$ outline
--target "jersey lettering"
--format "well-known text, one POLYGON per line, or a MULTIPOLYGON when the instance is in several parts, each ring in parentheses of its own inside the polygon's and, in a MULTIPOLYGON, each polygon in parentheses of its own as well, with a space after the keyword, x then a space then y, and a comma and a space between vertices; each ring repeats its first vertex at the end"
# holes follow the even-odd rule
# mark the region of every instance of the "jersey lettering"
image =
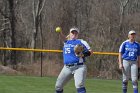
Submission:
POLYGON ((132 57, 130 56, 134 56, 134 52, 129 52, 129 56, 132 57))
POLYGON ((67 54, 71 52, 70 49, 71 48, 65 48, 65 54, 67 54))
POLYGON ((140 48, 139 50, 140 47, 138 43, 137 42, 133 42, 133 43, 128 40, 127 40, 123 42, 120 47, 119 52, 122 53, 122 58, 126 60, 136 61, 138 56, 139 56, 139 54, 140 48))

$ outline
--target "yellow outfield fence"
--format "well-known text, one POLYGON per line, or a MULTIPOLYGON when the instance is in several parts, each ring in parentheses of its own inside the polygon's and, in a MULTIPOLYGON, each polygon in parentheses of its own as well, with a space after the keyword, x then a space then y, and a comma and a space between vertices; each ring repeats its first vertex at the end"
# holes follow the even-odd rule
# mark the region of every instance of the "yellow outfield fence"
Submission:
MULTIPOLYGON (((22 48, 10 48, 0 47, 0 50, 8 50, 21 51, 27 51, 40 52, 57 52, 60 53, 64 51, 60 50, 54 50, 40 49, 36 49, 22 48)), ((93 54, 104 55, 112 55, 116 56, 120 53, 108 52, 93 52, 93 54)))
MULTIPOLYGON (((17 51, 24 51, 37 52, 48 52, 57 53, 61 53, 64 51, 60 50, 53 50, 41 49, 37 49, 23 48, 10 48, 0 47, 0 50, 4 50, 17 51)), ((119 53, 107 52, 93 52, 93 56, 94 54, 103 55, 110 55, 117 56, 118 54, 119 53)), ((40 71, 40 75, 42 78, 43 74, 43 67, 42 69, 43 66, 42 61, 41 59, 41 63, 40 67, 41 65, 40 69, 41 67, 40 71)))
POLYGON ((0 50, 9 50, 22 51, 27 51, 40 52, 62 52, 62 50, 52 50, 40 49, 35 49, 23 48, 8 48, 0 47, 0 50))

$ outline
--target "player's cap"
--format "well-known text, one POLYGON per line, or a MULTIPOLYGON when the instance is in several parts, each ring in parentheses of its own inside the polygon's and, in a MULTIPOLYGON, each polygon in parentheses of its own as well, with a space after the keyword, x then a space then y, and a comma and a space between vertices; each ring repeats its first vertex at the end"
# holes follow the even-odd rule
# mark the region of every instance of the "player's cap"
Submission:
POLYGON ((129 35, 133 34, 137 34, 136 33, 134 30, 130 30, 132 31, 129 31, 128 35, 129 33, 129 35))
POLYGON ((77 31, 79 34, 79 29, 75 27, 70 29, 70 33, 73 31, 77 31))

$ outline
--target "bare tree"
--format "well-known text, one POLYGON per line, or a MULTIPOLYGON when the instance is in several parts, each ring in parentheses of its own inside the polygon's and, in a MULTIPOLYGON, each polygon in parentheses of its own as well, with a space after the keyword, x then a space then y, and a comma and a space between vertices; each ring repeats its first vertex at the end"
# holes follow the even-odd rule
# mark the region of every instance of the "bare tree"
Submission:
MULTIPOLYGON (((68 34, 69 30, 72 26, 76 26, 80 28, 80 33, 79 37, 89 42, 90 46, 92 47, 93 51, 110 52, 118 52, 118 49, 122 41, 128 38, 127 37, 128 30, 133 29, 137 31, 139 36, 140 24, 140 18, 139 20, 140 12, 140 0, 0 0, 0 42, 1 46, 6 47, 20 47, 31 48, 36 49, 34 48, 51 49, 63 49, 63 43, 60 39, 59 34, 55 32, 56 26, 61 26, 63 30, 64 34, 68 34)), ((0 58, 4 65, 9 65, 10 62, 14 65, 19 63, 24 64, 28 63, 35 64, 34 60, 36 62, 40 61, 40 56, 42 62, 47 60, 48 61, 47 65, 48 69, 45 73, 50 73, 52 70, 58 72, 61 67, 63 59, 62 54, 58 54, 58 55, 54 57, 55 54, 51 53, 40 53, 20 51, 1 51, 0 54, 4 57, 0 58), (52 66, 60 67, 53 70, 52 66)), ((112 78, 116 78, 119 76, 117 72, 117 56, 98 55, 94 55, 89 58, 87 63, 90 70, 90 75, 95 74, 98 76, 112 78), (102 75, 105 71, 107 75, 102 75), (116 73, 116 77, 112 74, 116 73)), ((136 40, 140 40, 138 36, 136 40)), ((45 65, 44 68, 45 70, 45 65)))
MULTIPOLYGON (((14 0, 8 0, 10 13, 10 18, 11 32, 11 47, 16 48, 16 36, 15 38, 16 34, 16 28, 15 30, 16 26, 16 22, 15 9, 15 4, 14 0)), ((18 64, 17 63, 16 56, 16 51, 11 51, 11 62, 13 65, 13 68, 15 68, 14 65, 18 64)))
POLYGON ((125 9, 129 2, 129 0, 122 0, 124 1, 121 0, 120 3, 120 24, 119 22, 120 31, 122 31, 123 27, 123 23, 125 11, 125 9))
MULTIPOLYGON (((8 47, 7 41, 6 38, 7 37, 6 33, 9 28, 9 27, 6 26, 10 24, 9 23, 7 15, 6 16, 7 10, 6 12, 7 8, 6 5, 7 7, 7 2, 6 1, 2 3, 6 6, 4 7, 3 8, 3 12, 1 7, 0 14, 2 15, 1 22, 2 20, 1 24, 2 22, 2 28, 1 26, 0 32, 2 33, 2 37, 3 45, 4 47, 8 47), (5 15, 4 13, 5 11, 5 15)), ((3 51, 2 58, 3 65, 5 65, 6 67, 7 63, 7 52, 5 51, 3 51)))
MULTIPOLYGON (((37 0, 39 1, 34 0, 33 3, 33 8, 34 6, 33 10, 34 8, 33 12, 33 16, 34 22, 33 21, 34 24, 32 36, 31 44, 31 48, 35 49, 37 46, 36 47, 37 36, 41 28, 40 25, 41 27, 40 23, 41 25, 41 13, 45 3, 45 0, 37 0), (37 5, 36 3, 37 1, 37 5)), ((34 61, 35 57, 35 52, 31 52, 31 63, 34 61)), ((40 37, 42 38, 44 37, 40 37)), ((44 39, 40 39, 42 40, 44 39)))

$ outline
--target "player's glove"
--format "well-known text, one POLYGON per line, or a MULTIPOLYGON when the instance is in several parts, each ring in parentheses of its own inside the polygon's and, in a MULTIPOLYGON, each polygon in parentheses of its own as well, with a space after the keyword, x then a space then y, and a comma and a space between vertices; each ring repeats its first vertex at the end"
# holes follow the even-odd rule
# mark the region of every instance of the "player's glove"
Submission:
POLYGON ((74 47, 74 51, 76 55, 77 56, 82 57, 86 57, 91 55, 91 52, 87 50, 88 51, 85 51, 83 46, 79 44, 78 44, 74 47))
POLYGON ((91 52, 89 51, 83 51, 84 58, 85 57, 92 55, 91 54, 91 52))
POLYGON ((138 79, 140 79, 140 66, 138 69, 138 79))
POLYGON ((76 55, 76 56, 83 57, 84 56, 83 51, 84 51, 84 47, 82 45, 78 44, 74 47, 74 51, 76 55))

